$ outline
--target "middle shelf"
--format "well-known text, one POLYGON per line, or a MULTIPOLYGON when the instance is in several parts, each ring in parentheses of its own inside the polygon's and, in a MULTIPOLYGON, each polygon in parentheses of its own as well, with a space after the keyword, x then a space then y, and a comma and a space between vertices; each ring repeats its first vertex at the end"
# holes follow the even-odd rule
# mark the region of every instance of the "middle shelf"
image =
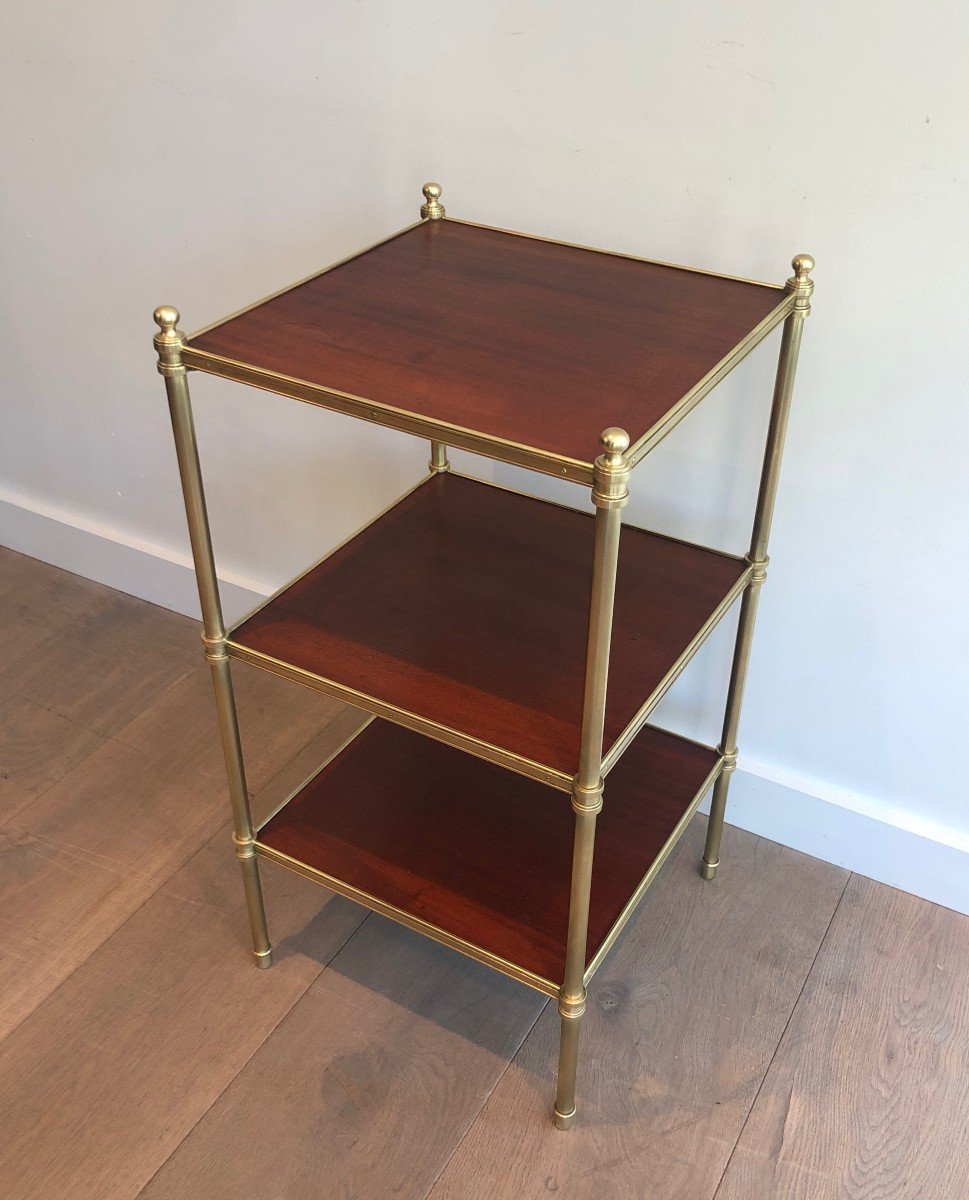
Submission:
MULTIPOLYGON (((230 655, 329 693, 365 710, 552 786, 569 791, 578 765, 592 564, 594 516, 448 472, 432 474, 384 514, 233 629, 227 642, 230 655)), ((746 560, 624 525, 621 536, 604 737, 604 774, 614 765, 659 700, 746 584, 750 569, 746 560)))

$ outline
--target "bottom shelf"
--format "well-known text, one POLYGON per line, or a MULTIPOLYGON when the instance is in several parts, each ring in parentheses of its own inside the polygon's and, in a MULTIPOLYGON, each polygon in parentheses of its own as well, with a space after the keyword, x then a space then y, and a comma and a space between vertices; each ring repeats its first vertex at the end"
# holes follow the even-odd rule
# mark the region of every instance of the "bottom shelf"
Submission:
MULTIPOLYGON (((262 827, 257 836, 257 852, 553 996, 564 974, 574 820, 570 804, 558 791, 400 727, 375 719, 262 827)), ((587 977, 595 970, 720 770, 717 751, 646 726, 608 776, 603 810, 598 819, 587 949, 587 977)))

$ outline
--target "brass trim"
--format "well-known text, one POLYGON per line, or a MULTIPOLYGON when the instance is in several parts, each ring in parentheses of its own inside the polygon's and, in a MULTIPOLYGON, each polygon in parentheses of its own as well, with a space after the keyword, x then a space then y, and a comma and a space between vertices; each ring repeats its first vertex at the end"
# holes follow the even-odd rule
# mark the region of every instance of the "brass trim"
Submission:
POLYGON ((569 998, 560 995, 558 999, 557 1010, 560 1016, 566 1019, 579 1019, 585 1014, 587 1003, 587 990, 583 987, 580 994, 575 997, 569 998))
POLYGON ((602 943, 589 962, 584 974, 584 984, 587 986, 641 902, 645 894, 688 827, 705 795, 718 778, 723 767, 722 756, 710 772, 683 816, 674 828, 659 854, 654 860, 602 943))
POLYGON ((744 283, 773 290, 782 290, 782 285, 761 281, 701 268, 654 259, 622 251, 613 250, 577 243, 473 221, 462 218, 450 217, 451 224, 461 224, 488 231, 506 234, 524 239, 537 241, 652 265, 744 283))
POLYGON ((604 782, 601 776, 597 783, 590 786, 584 786, 576 780, 573 784, 572 793, 572 809, 577 814, 585 814, 598 815, 603 806, 604 782))
POLYGON ((604 756, 602 764, 603 776, 607 776, 632 741, 641 730, 654 710, 707 639, 736 601, 745 591, 751 581, 754 568, 749 566, 730 590, 635 715, 604 756))
POLYGON ((559 990, 557 985, 519 966, 413 915, 323 871, 302 862, 257 840, 255 846, 258 855, 269 859, 325 887, 378 913, 494 969, 550 997, 557 997, 559 990))
POLYGON ((634 467, 653 449, 754 349, 793 311, 795 300, 792 295, 786 293, 775 309, 735 346, 733 350, 726 356, 675 404, 668 410, 666 414, 634 444, 629 452, 630 463, 634 467))
POLYGON ((427 416, 421 416, 396 407, 247 364, 186 345, 183 351, 184 362, 195 370, 232 380, 432 441, 439 441, 493 460, 506 462, 583 484, 592 483, 592 465, 549 451, 544 451, 427 416))
POLYGON ((464 734, 388 702, 379 700, 356 689, 253 650, 229 639, 226 645, 230 656, 309 687, 387 720, 520 774, 569 793, 572 789, 572 776, 518 755, 513 752, 480 740, 469 734, 464 734))
POLYGON ((195 331, 186 337, 187 342, 209 332, 250 311, 286 293, 304 285, 388 243, 422 225, 424 221, 417 221, 366 246, 298 280, 276 290, 249 304, 227 316, 221 318, 195 331))

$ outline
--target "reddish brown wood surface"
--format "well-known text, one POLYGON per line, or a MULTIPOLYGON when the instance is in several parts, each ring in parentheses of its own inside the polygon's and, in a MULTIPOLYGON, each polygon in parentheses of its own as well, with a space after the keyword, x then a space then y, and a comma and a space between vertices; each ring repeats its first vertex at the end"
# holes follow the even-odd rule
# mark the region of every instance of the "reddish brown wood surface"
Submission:
POLYGON ((779 304, 783 297, 776 289, 444 221, 424 224, 193 339, 197 349, 514 442, 587 462, 598 452, 598 435, 607 426, 622 426, 635 439, 649 429, 779 304))
MULTIPOLYGON (((561 793, 389 723, 375 721, 259 833, 261 842, 558 984, 564 969, 574 819, 570 803, 561 793)), ((605 804, 598 820, 587 957, 591 958, 715 764, 716 752, 648 727, 642 731, 607 780, 605 804)))
MULTIPOLYGON (((447 473, 433 478, 237 629, 231 641, 335 681, 407 711, 570 775, 577 771, 592 564, 593 517, 447 473)), ((604 746, 610 747, 746 568, 742 560, 627 527, 622 532, 604 746)))

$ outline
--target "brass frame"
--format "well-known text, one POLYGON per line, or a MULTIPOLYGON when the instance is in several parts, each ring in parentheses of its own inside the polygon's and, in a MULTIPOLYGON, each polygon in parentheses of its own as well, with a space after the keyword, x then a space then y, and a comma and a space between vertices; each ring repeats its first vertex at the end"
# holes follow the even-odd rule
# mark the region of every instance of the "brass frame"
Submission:
MULTIPOLYGON (((268 968, 272 961, 257 860, 269 858, 556 999, 561 1020, 558 1076, 554 1118, 560 1130, 573 1127, 579 1034, 588 985, 712 786, 713 798, 700 874, 711 880, 717 872, 729 779, 737 764, 737 732, 760 589, 766 577, 768 543, 803 323, 810 311, 813 259, 801 254, 793 260, 794 273, 774 310, 632 446, 624 430, 609 428, 600 437, 603 452, 591 462, 575 460, 412 413, 195 349, 177 328, 179 312, 167 305, 156 310, 158 369, 165 379, 203 617, 203 645, 212 676, 235 828, 233 839, 240 863, 256 963, 268 968), (257 652, 233 640, 223 621, 187 380, 189 368, 221 376, 429 439, 431 474, 449 470, 448 444, 590 486, 595 513, 594 548, 579 767, 575 778, 257 652), (348 702, 374 716, 380 716, 571 794, 575 822, 565 973, 561 984, 547 980, 261 842, 253 826, 230 670, 230 656, 247 661, 348 702), (602 744, 621 523, 631 470, 756 346, 783 320, 784 325, 769 429, 746 570, 613 745, 604 752, 602 744), (606 776, 664 695, 739 595, 742 601, 722 733, 715 764, 602 943, 586 963, 586 950, 596 819, 602 806, 606 776)), ((429 183, 424 188, 421 221, 446 219, 439 184, 429 183)), ((412 225, 304 279, 304 283, 410 230, 412 225)), ((331 761, 366 727, 367 721, 326 760, 331 761)), ((275 807, 278 813, 306 783, 275 807)), ((503 230, 535 241, 551 240, 503 230)), ((228 316, 192 336, 222 325, 228 316)), ((615 253, 579 246, 594 253, 615 253)))

